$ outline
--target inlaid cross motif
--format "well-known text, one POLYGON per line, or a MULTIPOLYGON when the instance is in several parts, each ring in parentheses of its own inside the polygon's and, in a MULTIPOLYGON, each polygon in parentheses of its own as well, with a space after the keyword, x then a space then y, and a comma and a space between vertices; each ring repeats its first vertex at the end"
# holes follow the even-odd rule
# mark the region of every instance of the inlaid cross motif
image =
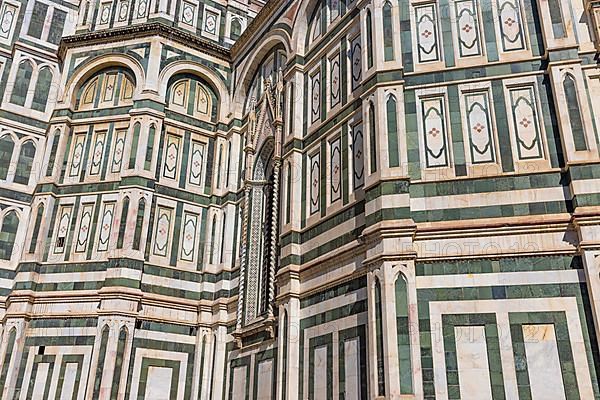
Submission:
POLYGON ((429 132, 429 136, 430 135, 434 137, 436 137, 442 132, 436 128, 432 128, 429 132))
POLYGON ((479 123, 477 123, 473 128, 473 130, 477 132, 477 133, 481 133, 484 129, 485 131, 485 126, 479 123))
POLYGON ((525 116, 520 122, 519 124, 526 128, 531 124, 531 121, 526 118, 525 116))

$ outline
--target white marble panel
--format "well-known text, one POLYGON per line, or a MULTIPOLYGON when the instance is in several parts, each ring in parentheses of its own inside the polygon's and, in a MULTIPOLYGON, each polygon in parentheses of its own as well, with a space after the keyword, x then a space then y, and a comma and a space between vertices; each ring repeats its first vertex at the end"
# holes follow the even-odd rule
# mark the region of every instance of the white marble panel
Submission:
POLYGON ((344 361, 345 369, 344 373, 345 383, 345 387, 344 400, 360 400, 360 354, 359 337, 344 341, 344 361))
POLYGON ((327 346, 321 346, 314 349, 314 374, 313 378, 314 386, 314 400, 323 400, 327 399, 327 346))
POLYGON ((484 326, 455 326, 456 351, 459 375, 460 392, 462 400, 469 400, 492 399, 491 385, 484 326))
POLYGON ((170 391, 172 383, 172 376, 173 370, 169 368, 150 366, 148 369, 146 387, 144 398, 146 400, 164 400, 170 398, 170 391))
POLYGON ((37 369, 37 373, 36 375, 31 397, 33 399, 44 399, 44 390, 45 388, 49 370, 49 363, 39 363, 37 369))
POLYGON ((237 367, 233 369, 232 391, 232 395, 231 400, 245 400, 246 384, 248 384, 246 381, 247 369, 246 365, 245 366, 237 367))
POLYGON ((75 380, 77 372, 78 367, 78 363, 67 363, 65 368, 65 372, 64 379, 60 396, 60 400, 72 400, 73 393, 75 389, 75 380))
POLYGON ((273 366, 273 360, 268 360, 259 363, 258 368, 258 377, 257 400, 271 400, 272 390, 273 366))
POLYGON ((550 324, 539 325, 523 325, 523 334, 532 399, 535 400, 550 399, 557 400, 564 400, 565 398, 561 369, 554 327, 550 324))

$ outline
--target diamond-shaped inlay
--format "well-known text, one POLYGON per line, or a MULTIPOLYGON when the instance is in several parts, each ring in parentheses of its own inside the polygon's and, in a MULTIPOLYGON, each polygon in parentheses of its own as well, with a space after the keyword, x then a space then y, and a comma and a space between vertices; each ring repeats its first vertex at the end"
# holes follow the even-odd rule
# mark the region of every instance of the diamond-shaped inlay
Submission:
POLYGON ((430 135, 434 137, 437 137, 441 132, 440 130, 436 128, 432 128, 428 133, 430 135))

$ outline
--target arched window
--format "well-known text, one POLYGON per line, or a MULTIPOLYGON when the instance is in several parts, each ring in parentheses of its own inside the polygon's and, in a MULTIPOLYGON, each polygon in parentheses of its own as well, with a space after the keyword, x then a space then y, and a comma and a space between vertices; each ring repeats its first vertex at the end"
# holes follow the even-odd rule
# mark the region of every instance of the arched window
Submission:
POLYGON ((122 249, 123 247, 124 239, 126 230, 129 205, 129 198, 125 196, 123 203, 122 210, 120 218, 118 238, 117 245, 117 249, 122 249))
POLYGON ((133 78, 129 72, 123 69, 113 68, 109 68, 96 73, 79 89, 76 104, 76 109, 89 109, 97 107, 102 108, 129 105, 133 103, 133 94, 135 86, 133 78))
POLYGON ((233 18, 231 22, 230 33, 230 37, 232 40, 236 40, 240 37, 242 32, 242 28, 241 21, 237 18, 233 18))
POLYGON ((0 140, 0 180, 6 180, 11 163, 12 156, 14 148, 14 143, 13 138, 9 135, 4 135, 0 140))
POLYGON ((217 246, 216 231, 217 223, 216 216, 213 216, 211 231, 211 239, 210 256, 209 258, 211 263, 215 265, 215 256, 217 252, 217 246))
POLYGON ((15 174, 14 181, 13 182, 28 185, 36 150, 34 143, 31 141, 27 141, 22 144, 15 174))
POLYGON ((1 228, 0 233, 0 260, 10 260, 12 255, 19 223, 19 219, 16 211, 10 211, 6 213, 3 219, 1 228))
POLYGON ((566 100, 568 110, 569 120, 573 137, 575 149, 577 151, 584 151, 588 149, 584 127, 582 120, 576 85, 573 75, 567 74, 564 79, 563 84, 566 100))
POLYGON ((393 31, 392 12, 392 5, 388 0, 384 5, 382 12, 383 14, 383 25, 384 47, 384 57, 385 61, 392 61, 394 58, 394 50, 393 39, 394 35, 393 31))
POLYGON ((286 171, 286 200, 285 205, 286 209, 285 218, 285 223, 289 223, 291 219, 291 210, 292 206, 291 201, 291 197, 292 175, 292 170, 291 163, 288 161, 286 171))
POLYGON ((253 100, 260 102, 265 89, 265 81, 269 78, 274 85, 279 80, 279 71, 284 69, 287 63, 287 58, 284 46, 282 45, 276 45, 267 53, 258 66, 254 75, 249 83, 244 109, 244 113, 250 112, 250 106, 253 100))
POLYGON ((221 144, 220 143, 219 148, 217 162, 216 167, 217 171, 216 184, 217 189, 220 189, 221 185, 221 166, 223 149, 223 145, 221 144))
MULTIPOLYGON (((397 336, 399 364, 401 371, 412 371, 412 366, 410 346, 411 342, 410 332, 407 282, 402 274, 396 279, 395 286, 395 302, 396 314, 397 336)), ((412 374, 408 373, 400 373, 400 384, 401 394, 410 394, 413 392, 412 387, 412 374)))
POLYGON ((368 111, 369 127, 369 137, 370 141, 369 145, 370 149, 370 159, 371 173, 377 172, 377 149, 376 130, 375 113, 374 106, 372 102, 370 102, 368 111))
POLYGON ((100 390, 100 386, 104 369, 104 366, 107 353, 106 350, 108 342, 109 336, 109 328, 106 324, 102 329, 99 351, 98 360, 96 367, 94 383, 93 392, 92 398, 96 399, 99 398, 100 390))
POLYGON ((154 142, 155 138, 156 128, 154 124, 152 124, 149 129, 149 131, 146 150, 144 168, 145 170, 150 171, 153 155, 154 142))
POLYGON ((226 214, 225 212, 223 213, 222 224, 221 236, 220 247, 220 263, 224 262, 225 245, 226 225, 226 214))
POLYGON ((367 64, 368 68, 373 67, 373 33, 372 20, 371 11, 368 9, 366 17, 366 24, 367 46, 367 64))
POLYGON ((566 37, 566 32, 560 2, 559 0, 549 0, 548 3, 553 32, 554 39, 561 39, 566 37))
POLYGON ((232 156, 231 152, 232 146, 232 144, 230 140, 228 143, 227 160, 227 164, 225 174, 226 172, 226 179, 225 188, 229 187, 230 177, 231 160, 232 156))
POLYGON ((12 92, 10 102, 17 105, 24 106, 27 96, 29 89, 30 84, 33 71, 33 66, 31 62, 26 60, 21 63, 18 68, 15 81, 12 92))
POLYGON ((112 383, 111 394, 111 399, 117 399, 119 390, 119 386, 121 378, 123 365, 123 360, 128 334, 127 328, 124 325, 120 330, 118 339, 116 356, 115 359, 115 366, 112 383))
POLYGON ((40 204, 37 209, 36 217, 34 227, 28 252, 31 254, 35 253, 37 245, 38 238, 44 212, 44 205, 40 204))
POLYGON ((393 96, 389 96, 386 106, 387 128, 388 141, 389 163, 389 167, 398 167, 399 165, 398 134, 397 107, 396 98, 393 96))
POLYGON ((185 74, 174 77, 169 85, 168 97, 169 101, 169 108, 180 113, 192 116, 201 120, 208 121, 213 121, 213 116, 217 116, 217 98, 213 90, 199 78, 189 74, 185 74))
POLYGON ((56 129, 52 138, 52 143, 51 150, 49 155, 47 167, 46 172, 46 176, 50 176, 52 175, 55 163, 56 154, 58 149, 58 145, 60 140, 60 130, 56 129))
POLYGON ((134 233, 133 244, 133 250, 140 250, 141 244, 141 237, 142 233, 144 216, 145 212, 145 207, 146 203, 144 198, 141 198, 138 204, 138 207, 136 219, 136 225, 134 233))
POLYGON ((129 160, 128 169, 134 169, 136 165, 137 152, 141 127, 140 123, 136 122, 133 129, 133 134, 132 145, 131 147, 129 160))
POLYGON ((48 67, 44 67, 39 70, 34 93, 32 104, 32 109, 42 112, 45 112, 50 90, 52 86, 53 75, 51 69, 48 67))
POLYGON ((378 396, 385 396, 385 381, 384 366, 383 325, 383 315, 382 294, 381 285, 378 279, 376 279, 375 286, 375 322, 376 336, 375 334, 376 342, 376 373, 378 386, 377 387, 378 396))

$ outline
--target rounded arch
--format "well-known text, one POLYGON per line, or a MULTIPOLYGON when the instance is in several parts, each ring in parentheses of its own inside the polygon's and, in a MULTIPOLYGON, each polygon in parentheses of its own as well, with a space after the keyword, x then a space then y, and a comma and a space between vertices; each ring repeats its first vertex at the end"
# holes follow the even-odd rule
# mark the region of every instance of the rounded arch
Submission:
POLYGON ((108 54, 99 56, 84 62, 76 68, 74 72, 64 85, 64 90, 62 96, 59 96, 61 104, 68 107, 74 107, 75 103, 75 97, 78 89, 83 85, 95 74, 105 69, 113 67, 123 67, 129 69, 135 80, 133 98, 137 98, 145 84, 145 73, 143 68, 139 62, 132 57, 124 54, 108 54))
POLYGON ((239 66, 241 67, 238 71, 236 85, 236 89, 233 95, 233 107, 236 115, 241 115, 248 91, 253 82, 254 77, 260 66, 263 62, 265 58, 274 48, 282 46, 286 56, 289 60, 291 52, 290 38, 287 32, 282 29, 275 29, 265 35, 264 40, 244 57, 248 62, 239 66))
POLYGON ((320 6, 322 0, 308 0, 310 1, 303 2, 296 15, 291 41, 294 47, 295 54, 303 56, 306 52, 307 46, 306 40, 311 20, 315 12, 316 7, 320 6))
POLYGON ((167 90, 171 79, 177 75, 184 74, 194 75, 202 79, 216 94, 218 103, 218 121, 225 121, 229 113, 229 111, 225 105, 230 104, 230 95, 222 76, 219 75, 205 66, 196 62, 181 60, 172 63, 166 66, 161 72, 159 76, 159 93, 160 99, 166 103, 167 90))

